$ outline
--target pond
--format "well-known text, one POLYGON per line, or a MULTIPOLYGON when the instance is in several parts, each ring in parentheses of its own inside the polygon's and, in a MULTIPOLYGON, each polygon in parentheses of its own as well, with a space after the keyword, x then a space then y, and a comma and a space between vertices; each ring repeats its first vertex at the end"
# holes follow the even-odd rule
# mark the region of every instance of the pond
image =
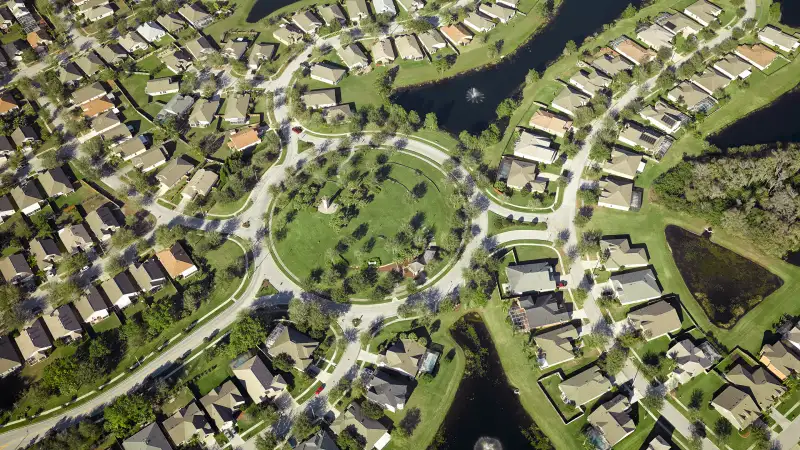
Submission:
POLYGON ((614 21, 630 3, 639 5, 642 0, 564 0, 557 16, 538 34, 511 56, 496 65, 464 74, 450 79, 401 91, 393 99, 407 110, 416 110, 422 117, 429 112, 436 112, 441 127, 456 134, 463 130, 477 132, 484 129, 495 119, 497 106, 505 99, 512 97, 523 82, 529 70, 534 69, 542 73, 551 62, 560 56, 567 42, 571 40, 579 44, 587 37, 602 29, 603 25, 614 21), (483 95, 481 103, 474 103, 467 100, 467 90, 476 88, 483 95))
MULTIPOLYGON (((800 117, 800 88, 795 90, 785 93, 769 106, 754 112, 739 120, 708 139, 714 145, 722 149, 746 145, 752 145, 779 142, 800 142, 800 121, 794 120, 785 120, 789 117, 800 117)), ((798 13, 800 13, 800 5, 798 5, 798 13)))
POLYGON ((296 2, 298 0, 256 0, 248 14, 246 19, 247 23, 255 23, 271 14, 272 13, 284 7, 296 2))
POLYGON ((468 357, 464 375, 449 411, 438 433, 444 438, 438 450, 458 450, 480 448, 478 442, 496 443, 498 440, 503 447, 483 447, 488 448, 518 449, 529 448, 530 444, 521 432, 535 424, 521 404, 513 388, 509 385, 490 335, 480 316, 476 313, 470 313, 458 320, 449 331, 468 357))
POLYGON ((668 225, 665 230, 666 239, 677 267, 689 290, 701 306, 711 322, 723 328, 732 328, 740 318, 783 284, 783 280, 756 263, 726 248, 714 243, 709 239, 674 225, 668 225))
POLYGON ((781 23, 782 23, 791 27, 800 27, 800 3, 796 0, 781 0, 781 23))

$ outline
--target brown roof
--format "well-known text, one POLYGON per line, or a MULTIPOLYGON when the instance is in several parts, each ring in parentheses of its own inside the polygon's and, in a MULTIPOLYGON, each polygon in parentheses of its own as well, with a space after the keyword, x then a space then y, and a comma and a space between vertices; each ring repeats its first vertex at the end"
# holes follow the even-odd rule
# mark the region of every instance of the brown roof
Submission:
POLYGON ((157 253, 157 257, 169 275, 174 278, 180 275, 188 269, 194 266, 194 264, 180 242, 176 242, 171 248, 157 253))
POLYGON ((768 67, 779 55, 763 44, 756 44, 751 46, 745 45, 740 45, 737 49, 737 53, 756 64, 762 67, 768 67))
POLYGON ((17 103, 12 96, 7 94, 0 96, 0 114, 3 114, 12 110, 19 107, 17 103))
POLYGON ((114 104, 102 98, 98 98, 81 105, 83 112, 86 117, 94 117, 104 112, 114 108, 114 104))
POLYGON ((473 34, 463 26, 459 24, 453 24, 455 25, 445 26, 440 29, 443 34, 449 39, 453 42, 460 43, 465 40, 467 41, 472 40, 473 34))
POLYGON ((255 144, 257 144, 261 141, 255 129, 247 129, 231 135, 230 138, 231 141, 229 145, 233 149, 237 150, 241 150, 255 144))

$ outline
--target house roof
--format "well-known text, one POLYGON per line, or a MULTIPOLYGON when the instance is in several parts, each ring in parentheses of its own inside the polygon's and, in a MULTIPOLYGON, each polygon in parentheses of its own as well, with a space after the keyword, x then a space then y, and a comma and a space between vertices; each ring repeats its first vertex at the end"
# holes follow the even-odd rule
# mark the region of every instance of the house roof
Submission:
POLYGON ((529 122, 529 125, 533 126, 556 135, 562 135, 572 128, 572 120, 559 115, 544 109, 539 109, 534 113, 529 122))
POLYGON ((90 285, 88 288, 86 293, 77 300, 76 300, 74 304, 78 312, 84 321, 86 321, 96 312, 106 310, 108 306, 99 289, 94 285, 90 285))
POLYGON ((140 35, 136 31, 131 30, 126 34, 122 36, 118 39, 118 43, 127 51, 131 53, 137 49, 143 48, 147 48, 148 44, 146 40, 140 35))
POLYGON ((145 91, 148 95, 168 91, 177 91, 179 88, 179 82, 171 77, 165 77, 161 78, 152 79, 147 81, 145 91))
POLYGON ((556 150, 550 147, 551 143, 550 139, 527 131, 523 129, 519 129, 519 137, 514 146, 514 155, 524 158, 547 163, 554 161, 556 154, 556 150))
POLYGON ((681 328, 681 320, 675 308, 667 302, 662 300, 629 312, 627 317, 629 322, 636 328, 643 332, 647 340, 665 335, 678 330, 681 328))
POLYGON ((106 94, 107 92, 103 86, 103 85, 98 82, 96 82, 81 88, 75 91, 72 95, 73 103, 78 104, 82 104, 87 102, 92 99, 106 94))
POLYGON ((395 36, 395 45, 401 58, 410 58, 415 59, 424 58, 425 55, 415 35, 411 34, 395 36))
POLYGON ((22 329, 15 340, 18 347, 24 359, 30 358, 40 352, 48 349, 52 347, 52 343, 48 337, 42 318, 37 318, 27 327, 22 329))
POLYGON ((337 21, 343 22, 346 21, 346 17, 339 4, 333 2, 333 4, 322 6, 318 10, 319 14, 326 24, 330 25, 332 22, 337 21))
POLYGON ((281 375, 277 375, 272 374, 260 356, 256 355, 248 359, 238 366, 232 367, 233 374, 238 380, 252 400, 257 403, 261 400, 274 384, 280 386, 285 386, 286 383, 281 375))
POLYGON ((496 3, 480 3, 478 10, 482 13, 491 17, 496 18, 504 23, 511 19, 515 15, 516 11, 513 9, 502 6, 496 3))
POLYGON ((309 91, 303 95, 302 99, 306 106, 309 108, 315 109, 323 106, 327 106, 332 104, 336 104, 337 90, 333 88, 328 89, 321 89, 309 91))
POLYGON ((144 153, 140 155, 135 157, 132 161, 134 167, 138 167, 144 169, 150 168, 156 166, 160 163, 168 161, 163 153, 160 148, 151 148, 144 153))
POLYGON ((4 195, 0 196, 0 213, 12 213, 16 210, 15 209, 8 195, 4 195))
POLYGON ((550 326, 566 322, 570 320, 572 316, 572 304, 565 303, 561 292, 556 293, 554 292, 535 296, 527 296, 521 297, 518 301, 518 306, 524 310, 529 328, 538 328, 550 326))
POLYGON ((120 144, 115 150, 117 152, 124 158, 145 151, 146 147, 142 141, 142 140, 137 138, 128 140, 120 144))
POLYGON ((186 251, 180 242, 175 242, 170 248, 157 253, 157 257, 167 272, 173 279, 180 275, 190 268, 195 267, 195 265, 186 251))
POLYGON ((349 15, 352 19, 357 20, 360 16, 366 17, 370 15, 366 0, 345 0, 345 6, 349 15))
POLYGON ((325 429, 321 429, 307 440, 301 443, 296 447, 295 450, 340 450, 333 439, 325 429))
POLYGON ((614 48, 614 49, 627 58, 639 65, 644 64, 656 58, 656 54, 652 50, 646 49, 634 41, 624 36, 623 38, 618 40, 614 48))
POLYGON ((720 89, 723 89, 730 84, 731 80, 719 73, 715 70, 706 68, 701 74, 695 74, 690 81, 696 84, 707 92, 714 93, 720 89))
POLYGON ((0 374, 13 370, 22 365, 22 361, 17 352, 11 339, 7 336, 0 336, 0 374))
POLYGON ((70 304, 65 304, 44 315, 43 318, 52 336, 57 339, 73 334, 82 335, 83 329, 77 316, 73 310, 70 304))
POLYGON ((154 422, 145 427, 135 434, 127 439, 122 444, 123 450, 174 450, 169 441, 159 426, 157 422, 154 422))
POLYGON ((687 81, 683 81, 674 88, 668 93, 668 97, 672 100, 678 102, 682 100, 685 105, 689 108, 693 108, 693 107, 709 98, 709 95, 704 91, 692 83, 687 81))
POLYGON ((337 84, 346 73, 346 70, 340 67, 324 62, 314 64, 311 68, 310 73, 313 78, 320 78, 330 84, 337 84))
POLYGON ((626 304, 634 303, 648 299, 660 296, 662 292, 654 272, 649 268, 630 272, 614 274, 610 277, 621 303, 626 304))
POLYGON ((230 379, 221 385, 213 389, 199 400, 215 424, 220 428, 226 423, 233 421, 236 417, 236 408, 246 400, 234 383, 230 379))
POLYGON ((461 24, 457 23, 452 25, 441 27, 440 30, 449 40, 458 44, 465 43, 471 41, 473 37, 473 33, 461 24))
POLYGON ((296 367, 305 370, 312 362, 312 353, 320 344, 308 336, 298 331, 290 326, 282 326, 282 330, 279 330, 279 333, 275 340, 268 350, 269 355, 274 357, 282 353, 288 354, 294 361, 296 367))
POLYGON ((47 171, 38 177, 38 181, 42 186, 46 195, 50 197, 63 192, 64 194, 74 192, 71 182, 61 167, 57 167, 47 171))
POLYGON ((20 107, 17 102, 12 95, 7 93, 3 93, 0 97, 0 114, 3 114, 20 107))
POLYGON ((221 102, 217 100, 210 101, 202 98, 195 103, 189 118, 189 122, 206 122, 211 123, 214 119, 215 115, 218 110, 221 102))
POLYGON ((536 182, 537 167, 536 163, 527 161, 509 158, 509 166, 508 175, 506 181, 506 185, 512 188, 521 189, 528 185, 536 182))
POLYGON ((773 42, 781 47, 792 49, 798 45, 798 39, 792 35, 788 34, 773 26, 768 25, 759 32, 759 38, 763 38, 766 40, 773 42))
POLYGON ((165 30, 170 32, 174 32, 178 31, 187 26, 187 22, 180 14, 176 13, 169 13, 159 17, 156 19, 159 25, 165 30))
POLYGON ((104 63, 97 54, 92 51, 85 55, 75 60, 75 63, 78 65, 82 72, 88 76, 92 76, 106 67, 104 63))
POLYGON ((6 281, 10 283, 15 277, 19 275, 32 274, 32 270, 29 265, 23 254, 17 253, 4 258, 0 259, 0 271, 6 281))
POLYGON ((728 371, 726 378, 732 383, 751 395, 761 410, 767 411, 777 398, 785 392, 786 388, 782 385, 778 379, 762 366, 753 367, 747 366, 744 362, 740 362, 728 371))
POLYGON ((135 294, 137 290, 134 285, 129 276, 126 272, 121 272, 114 277, 103 282, 101 286, 107 296, 112 303, 116 303, 121 298, 126 295, 135 294))
POLYGON ((29 182, 25 184, 16 186, 11 191, 11 196, 13 199, 19 210, 25 209, 44 200, 46 200, 37 187, 35 182, 29 182))
POLYGON ((556 285, 555 278, 556 274, 554 268, 550 262, 546 261, 538 261, 524 264, 511 265, 506 268, 506 273, 508 280, 508 286, 511 291, 517 293, 523 293, 536 291, 541 292, 551 291, 555 289, 556 285))
POLYGON ((95 237, 100 238, 104 235, 103 230, 107 228, 118 228, 120 225, 110 208, 106 206, 100 206, 97 210, 89 212, 86 216, 85 220, 91 230, 95 235, 95 237))
POLYGON ((419 40, 425 49, 432 53, 437 47, 443 48, 447 45, 445 40, 438 30, 437 31, 435 28, 422 33, 418 36, 419 40))
POLYGON ((766 344, 762 347, 761 354, 761 360, 774 374, 776 370, 781 375, 775 374, 778 376, 785 377, 795 373, 800 373, 800 358, 795 352, 785 345, 781 340, 772 345, 766 344))
POLYGON ((128 268, 136 283, 142 290, 149 290, 159 285, 160 285, 159 280, 164 280, 166 277, 154 257, 139 264, 131 264, 128 268))
POLYGON ((330 427, 334 433, 339 434, 347 428, 353 426, 359 434, 365 438, 366 442, 365 448, 372 448, 388 431, 386 427, 376 420, 370 418, 365 415, 360 404, 353 402, 347 409, 334 420, 330 427))
POLYGON ((249 42, 245 40, 231 40, 226 43, 222 50, 223 52, 227 54, 231 57, 236 60, 240 60, 248 48, 249 42))
POLYGON ((189 68, 192 64, 190 55, 184 51, 179 49, 172 52, 162 55, 162 62, 171 70, 176 73, 179 73, 189 68))
POLYGON ((187 160, 182 156, 169 161, 164 168, 155 177, 163 184, 167 186, 174 186, 196 166, 187 160))
POLYGON ((630 403, 626 397, 618 394, 612 399, 602 404, 589 414, 587 421, 599 429, 610 446, 614 446, 636 429, 636 425, 629 414, 630 403))
POLYGON ((631 179, 635 177, 642 162, 643 158, 640 154, 620 148, 613 148, 611 155, 611 160, 604 163, 603 167, 605 171, 620 176, 624 176, 631 179))
POLYGON ((33 254, 40 269, 44 269, 50 264, 46 261, 50 258, 61 256, 61 253, 55 241, 50 238, 37 238, 29 241, 29 251, 33 254))
POLYGON ((296 12, 292 17, 292 21, 301 29, 306 33, 310 33, 315 32, 317 28, 323 25, 322 21, 319 20, 314 13, 308 10, 296 12))
POLYGON ((286 45, 291 45, 298 42, 303 39, 303 34, 297 31, 292 27, 285 26, 277 29, 273 32, 273 37, 280 42, 286 45))
POLYGON ((109 14, 109 13, 113 14, 114 10, 107 5, 101 5, 91 9, 85 12, 84 15, 89 21, 93 21, 97 18, 100 18, 109 14))
POLYGON ((738 388, 732 385, 727 385, 721 393, 714 397, 711 404, 728 411, 737 422, 738 428, 742 429, 749 425, 759 417, 760 411, 750 395, 738 388))
POLYGON ((606 269, 615 270, 625 267, 647 265, 648 263, 647 250, 643 247, 632 248, 629 239, 627 238, 604 238, 600 240, 601 253, 607 254, 605 265, 606 269))
POLYGON ((700 0, 685 8, 685 11, 691 13, 707 23, 713 22, 722 11, 723 9, 706 0, 700 0))
POLYGON ((99 47, 95 50, 98 55, 108 64, 114 64, 120 60, 127 58, 128 54, 126 50, 118 43, 110 43, 99 47))
POLYGON ((105 113, 98 116, 92 120, 90 128, 96 133, 100 133, 113 127, 114 126, 121 124, 118 116, 112 111, 109 111, 105 113))
POLYGON ((652 48, 658 49, 663 48, 672 48, 672 43, 673 33, 672 33, 658 24, 651 24, 651 25, 637 33, 637 38, 652 48))
POLYGON ((493 22, 476 13, 477 12, 470 12, 464 20, 465 25, 469 26, 477 31, 487 30, 491 30, 495 25, 493 22))
POLYGON ((228 99, 224 116, 225 119, 237 119, 242 120, 248 118, 249 105, 250 101, 250 94, 245 94, 243 95, 236 95, 228 99))
POLYGON ((765 68, 771 64, 778 56, 778 54, 762 44, 755 44, 753 45, 741 45, 737 47, 736 52, 744 58, 763 68, 765 68))
POLYGON ((372 54, 373 60, 377 62, 392 61, 396 58, 396 55, 392 43, 391 38, 385 38, 387 39, 376 40, 371 50, 372 54))
POLYGON ((209 193, 218 180, 219 176, 215 172, 204 169, 198 169, 184 188, 182 192, 193 197, 195 195, 200 195, 205 196, 209 193))
POLYGON ((198 435, 202 441, 206 436, 215 434, 206 415, 198 405, 196 401, 192 400, 189 404, 175 412, 172 416, 163 421, 162 425, 169 435, 171 439, 176 445, 180 445, 193 437, 193 436, 198 435))
POLYGON ((14 131, 11 136, 12 140, 19 145, 21 145, 28 140, 38 140, 39 136, 34 128, 30 126, 20 125, 14 131))
POLYGON ((574 115, 579 107, 586 105, 592 98, 580 91, 569 86, 565 86, 555 97, 551 104, 558 107, 562 110, 568 111, 574 115))
POLYGON ((410 393, 409 378, 388 370, 378 369, 374 376, 370 381, 366 394, 366 398, 380 405, 390 406, 398 410, 401 405, 404 405, 410 393))
POLYGON ((103 98, 97 98, 92 100, 81 105, 81 109, 86 117, 90 118, 94 117, 115 107, 115 105, 107 100, 103 98))
POLYGON ((209 20, 211 17, 204 9, 200 4, 200 2, 195 3, 183 5, 177 12, 189 21, 194 24, 199 24, 209 20))
POLYGON ((617 52, 609 48, 605 48, 603 52, 595 59, 591 63, 594 67, 613 77, 618 73, 625 70, 629 70, 632 68, 632 64, 627 61, 617 52))
POLYGON ((684 339, 674 344, 667 352, 667 355, 675 361, 677 366, 673 373, 676 376, 684 383, 690 379, 707 371, 712 366, 715 361, 715 356, 707 352, 707 346, 701 346, 697 345, 689 339, 684 339))
POLYGON ((277 48, 277 44, 261 43, 256 43, 253 47, 250 54, 249 59, 250 64, 253 64, 263 59, 267 60, 272 59, 275 53, 277 48))
POLYGON ((563 381, 559 384, 559 388, 563 395, 569 400, 580 406, 610 391, 612 386, 609 380, 602 374, 597 366, 593 366, 563 381))
POLYGON ((230 136, 230 143, 231 147, 237 150, 241 150, 257 144, 261 141, 257 131, 251 128, 247 128, 230 136))
POLYGON ((426 348, 416 341, 409 339, 399 339, 392 344, 385 352, 386 363, 387 367, 400 370, 412 376, 416 375, 422 359, 426 352, 426 348))
POLYGON ((643 126, 635 122, 627 121, 620 132, 620 140, 624 139, 632 142, 637 146, 651 152, 658 148, 659 142, 663 137, 664 135, 657 131, 648 127, 643 126))
POLYGON ((373 0, 373 6, 376 14, 389 14, 393 16, 397 14, 397 12, 393 0, 373 0))
POLYGON ((656 122, 666 128, 671 129, 683 119, 683 114, 678 110, 665 102, 658 101, 653 105, 649 105, 641 110, 640 115, 644 118, 656 122))
POLYGON ((155 21, 150 21, 142 24, 135 29, 143 38, 149 42, 153 42, 158 40, 162 37, 166 35, 166 31, 155 21))
POLYGON ((682 13, 678 12, 671 15, 658 22, 666 29, 666 30, 675 35, 682 34, 686 36, 697 33, 703 28, 702 26, 682 13))
POLYGON ((610 85, 612 80, 607 76, 598 71, 591 71, 583 69, 574 74, 570 79, 570 82, 586 92, 593 96, 610 85))
POLYGON ((184 46, 189 53, 191 54, 193 58, 198 59, 202 57, 204 53, 208 52, 213 51, 213 47, 206 37, 202 36, 197 38, 189 41, 184 44, 184 46))
POLYGON ((348 68, 353 68, 362 65, 367 65, 370 61, 358 44, 351 44, 338 50, 338 54, 348 68))
POLYGON ((630 207, 633 196, 633 182, 621 178, 605 177, 600 181, 601 192, 600 201, 603 203, 614 205, 626 208, 630 207))
POLYGON ((572 324, 562 326, 551 329, 534 337, 535 342, 547 363, 551 366, 573 359, 575 355, 573 354, 574 343, 579 337, 578 329, 572 324))
POLYGON ((739 77, 752 69, 751 65, 738 57, 734 53, 730 53, 718 61, 714 65, 714 67, 721 71, 722 71, 735 77, 739 77))

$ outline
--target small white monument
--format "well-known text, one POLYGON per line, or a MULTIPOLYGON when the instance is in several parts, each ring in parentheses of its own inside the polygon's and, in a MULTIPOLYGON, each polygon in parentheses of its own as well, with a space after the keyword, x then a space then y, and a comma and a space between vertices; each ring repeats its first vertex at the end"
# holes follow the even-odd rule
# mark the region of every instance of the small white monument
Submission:
POLYGON ((335 203, 331 203, 327 197, 322 197, 322 201, 318 207, 318 212, 325 214, 333 214, 338 211, 339 205, 335 203))

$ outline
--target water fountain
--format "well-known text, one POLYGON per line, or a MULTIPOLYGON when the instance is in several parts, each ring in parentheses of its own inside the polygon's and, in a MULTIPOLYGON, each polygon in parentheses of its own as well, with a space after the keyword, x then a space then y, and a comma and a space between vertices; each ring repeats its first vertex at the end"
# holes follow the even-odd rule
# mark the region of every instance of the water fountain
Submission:
POLYGON ((473 87, 467 90, 466 98, 468 102, 473 103, 481 103, 483 99, 484 95, 477 89, 473 87))

